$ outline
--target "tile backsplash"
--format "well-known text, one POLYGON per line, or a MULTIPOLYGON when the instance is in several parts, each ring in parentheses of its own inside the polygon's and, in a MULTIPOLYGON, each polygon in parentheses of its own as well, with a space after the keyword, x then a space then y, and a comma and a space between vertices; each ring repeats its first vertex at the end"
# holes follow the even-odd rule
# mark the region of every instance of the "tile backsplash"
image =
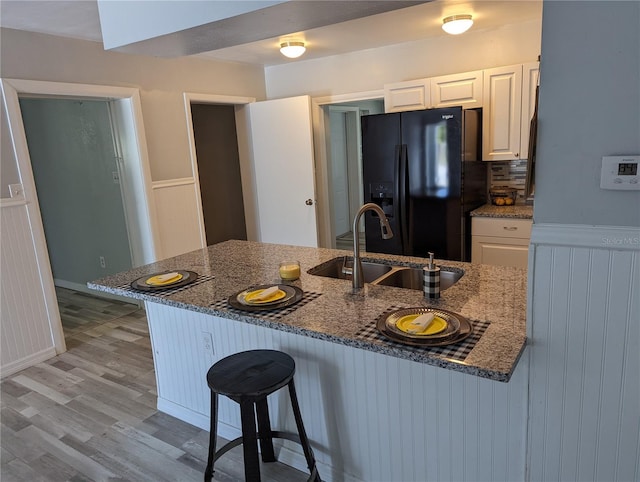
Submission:
POLYGON ((525 199, 524 195, 525 191, 527 164, 527 159, 518 160, 499 162, 490 162, 489 181, 490 187, 501 186, 515 187, 518 191, 517 204, 525 204, 525 199))

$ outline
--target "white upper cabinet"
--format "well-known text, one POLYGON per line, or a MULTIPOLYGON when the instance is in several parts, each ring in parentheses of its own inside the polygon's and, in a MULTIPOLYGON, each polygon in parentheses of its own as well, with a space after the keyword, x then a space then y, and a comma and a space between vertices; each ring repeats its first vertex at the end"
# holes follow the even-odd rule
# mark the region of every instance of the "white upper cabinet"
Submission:
POLYGON ((522 64, 484 70, 483 138, 483 160, 488 161, 514 160, 520 158, 521 114, 522 90, 522 64))
POLYGON ((520 144, 520 159, 528 159, 529 138, 531 121, 535 110, 536 92, 539 76, 539 62, 523 63, 522 94, 521 129, 520 144))
POLYGON ((431 107, 429 79, 419 79, 415 80, 389 84, 385 84, 384 89, 384 104, 386 113, 425 109, 431 107))
POLYGON ((533 62, 484 70, 483 141, 483 161, 499 161, 521 159, 527 159, 529 138, 530 122, 534 112, 536 88, 538 84, 539 62, 533 62))
POLYGON ((461 106, 464 108, 472 108, 483 107, 483 70, 430 78, 430 83, 432 107, 438 107, 461 106))
POLYGON ((535 108, 535 98, 539 72, 539 62, 526 63, 443 76, 386 84, 384 88, 386 113, 454 106, 461 106, 465 108, 483 108, 483 161, 504 161, 520 159, 527 159, 528 151, 530 124, 535 108))

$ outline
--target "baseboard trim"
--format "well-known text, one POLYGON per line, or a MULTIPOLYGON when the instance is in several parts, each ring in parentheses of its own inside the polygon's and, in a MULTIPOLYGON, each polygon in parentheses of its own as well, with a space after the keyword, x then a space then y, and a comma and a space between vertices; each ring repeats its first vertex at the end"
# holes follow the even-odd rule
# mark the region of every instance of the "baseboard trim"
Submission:
POLYGON ((537 224, 532 225, 531 245, 548 245, 611 250, 625 250, 640 251, 640 228, 630 227, 551 224, 537 224))
POLYGON ((4 378, 36 364, 47 360, 57 355, 55 348, 52 346, 23 358, 9 363, 0 368, 0 378, 4 378))

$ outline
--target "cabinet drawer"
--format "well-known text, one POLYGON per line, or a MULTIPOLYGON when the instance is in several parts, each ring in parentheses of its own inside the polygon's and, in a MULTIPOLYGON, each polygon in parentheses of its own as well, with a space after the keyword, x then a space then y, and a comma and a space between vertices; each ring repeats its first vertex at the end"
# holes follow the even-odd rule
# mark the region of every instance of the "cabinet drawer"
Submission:
POLYGON ((528 219, 496 218, 480 217, 472 217, 472 235, 514 238, 520 238, 529 239, 531 234, 532 220, 528 219))

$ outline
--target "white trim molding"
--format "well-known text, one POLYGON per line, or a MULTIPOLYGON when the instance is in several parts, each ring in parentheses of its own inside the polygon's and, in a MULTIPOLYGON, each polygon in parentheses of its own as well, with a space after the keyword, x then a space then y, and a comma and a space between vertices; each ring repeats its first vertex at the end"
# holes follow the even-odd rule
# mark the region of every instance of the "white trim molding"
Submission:
POLYGON ((621 250, 640 250, 640 228, 632 227, 575 225, 545 224, 533 224, 531 238, 531 244, 580 247, 621 250))
POLYGON ((154 190, 170 188, 179 186, 192 185, 197 181, 193 178, 190 177, 186 178, 178 178, 169 180, 157 181, 152 182, 152 189, 154 190))

